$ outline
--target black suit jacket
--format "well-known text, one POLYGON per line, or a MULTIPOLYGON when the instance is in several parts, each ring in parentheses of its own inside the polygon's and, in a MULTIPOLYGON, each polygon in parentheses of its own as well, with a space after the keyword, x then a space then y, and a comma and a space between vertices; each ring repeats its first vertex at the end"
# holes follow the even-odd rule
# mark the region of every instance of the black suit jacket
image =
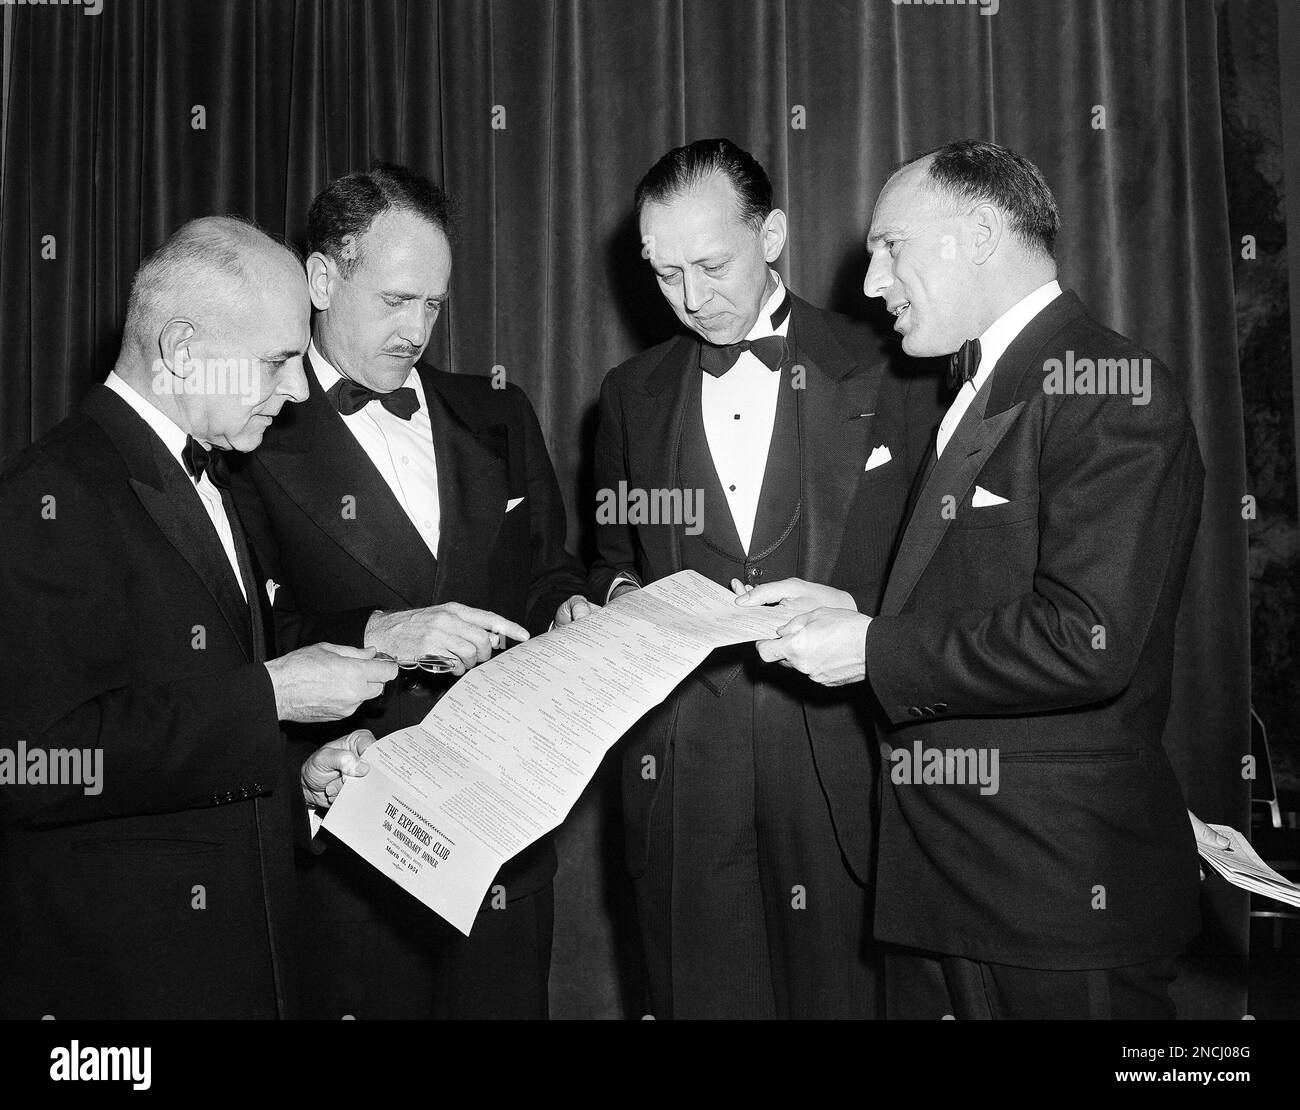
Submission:
MULTIPOLYGON (((235 476, 234 493, 263 566, 279 585, 273 605, 284 650, 322 641, 361 646, 366 622, 373 611, 417 608, 454 601, 496 612, 538 633, 546 630, 559 603, 583 588, 582 566, 565 549, 566 520, 563 503, 536 416, 525 394, 516 385, 494 390, 486 378, 448 373, 420 364, 419 371, 429 410, 437 464, 441 538, 436 561, 381 476, 321 389, 314 372, 308 372, 310 395, 304 403, 286 408, 235 476), (343 498, 355 499, 345 512, 343 498)), ((326 738, 366 727, 379 736, 420 723, 451 679, 403 678, 338 725, 290 729, 307 753, 326 738)), ((339 920, 364 920, 377 915, 370 884, 359 886, 338 871, 342 845, 333 845, 322 857, 299 856, 305 882, 304 911, 339 915, 339 920)), ((504 866, 500 878, 511 900, 534 892, 551 880, 557 863, 549 836, 504 866)))
POLYGON ((283 745, 256 612, 250 610, 193 485, 146 423, 113 391, 97 385, 77 412, 11 462, 0 477, 0 516, 5 522, 6 557, 0 563, 0 593, 7 609, 0 636, 4 688, 0 701, 3 743, 48 749, 103 749, 103 792, 87 796, 81 786, 7 785, 0 787, 3 827, 0 849, 0 1008, 6 1016, 72 1018, 276 1017, 289 1011, 287 922, 292 913, 291 820, 283 745))
MULTIPOLYGON (((875 612, 912 477, 938 416, 933 381, 891 375, 881 354, 879 337, 867 325, 816 308, 794 295, 791 314, 792 357, 806 371, 798 411, 801 458, 775 462, 800 468, 802 496, 798 577, 847 589, 864 612, 875 612), (887 446, 892 460, 868 471, 865 467, 874 447, 887 446)), ((692 392, 700 390, 699 342, 683 335, 644 352, 611 371, 602 384, 595 464, 596 488, 676 489, 683 485, 679 476, 683 424, 692 392)), ((873 860, 874 741, 871 723, 852 694, 807 684, 803 708, 817 768, 843 854, 858 878, 868 882, 873 860)), ((589 576, 589 597, 601 603, 616 575, 629 572, 644 584, 682 570, 681 527, 609 524, 597 526, 599 557, 589 576)), ((661 766, 674 730, 674 696, 636 725, 637 742, 626 745, 624 800, 628 863, 634 876, 645 868, 646 831, 654 798, 641 779, 641 757, 650 751, 661 766)), ((710 681, 699 671, 690 681, 710 681)))
POLYGON ((914 746, 998 751, 1000 788, 990 795, 969 786, 884 782, 876 930, 881 939, 991 962, 1054 970, 1117 966, 1173 953, 1196 931, 1197 857, 1182 798, 1161 742, 1169 702, 1175 621, 1201 506, 1203 468, 1185 404, 1169 370, 1137 346, 1089 318, 1075 295, 1065 292, 1036 317, 1010 345, 920 492, 892 569, 882 608, 866 635, 868 678, 893 728, 884 751, 914 746), (1045 391, 1045 362, 1073 359, 1150 359, 1150 402, 1135 406, 1129 396, 1064 395, 1045 391), (1007 500, 991 507, 972 507, 976 485, 1007 500))

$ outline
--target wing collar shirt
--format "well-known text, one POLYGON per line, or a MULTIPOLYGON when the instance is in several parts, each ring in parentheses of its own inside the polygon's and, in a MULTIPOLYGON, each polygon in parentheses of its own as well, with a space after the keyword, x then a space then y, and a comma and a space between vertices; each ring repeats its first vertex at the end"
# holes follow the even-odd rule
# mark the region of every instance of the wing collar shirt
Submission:
MULTIPOLYGON (((440 535, 440 505, 437 482, 438 473, 427 400, 419 373, 413 365, 402 386, 414 388, 420 407, 408 421, 394 415, 376 401, 369 402, 356 412, 341 418, 382 477, 429 550, 436 558, 440 535)), ((308 350, 311 367, 322 389, 327 391, 343 376, 323 357, 313 338, 308 350)))
POLYGON ((1052 280, 1032 292, 1015 304, 986 329, 979 338, 980 348, 980 362, 974 377, 961 387, 940 424, 936 442, 936 454, 940 456, 975 396, 991 375, 1000 357, 1025 327, 1062 292, 1058 281, 1052 280))
MULTIPOLYGON (((775 420, 778 398, 784 375, 770 370, 752 352, 745 351, 727 373, 716 377, 701 370, 702 386, 701 401, 705 433, 717 474, 724 491, 742 545, 749 551, 775 420)), ((755 323, 744 339, 753 340, 773 335, 788 336, 790 312, 774 327, 771 319, 786 297, 786 289, 778 273, 769 270, 777 286, 762 307, 755 323)))
POLYGON ((196 483, 185 467, 183 456, 188 434, 113 371, 108 376, 104 384, 129 404, 159 438, 194 487, 206 512, 212 523, 242 593, 247 601, 247 591, 239 569, 232 529, 220 492, 211 481, 207 471, 196 483))

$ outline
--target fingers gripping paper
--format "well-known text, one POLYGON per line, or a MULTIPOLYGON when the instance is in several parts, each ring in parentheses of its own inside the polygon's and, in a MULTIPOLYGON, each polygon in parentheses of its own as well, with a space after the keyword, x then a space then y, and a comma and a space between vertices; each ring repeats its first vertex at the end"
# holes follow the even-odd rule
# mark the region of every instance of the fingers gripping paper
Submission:
POLYGON ((647 711, 664 699, 714 648, 771 637, 791 614, 773 609, 736 607, 730 592, 693 571, 683 571, 636 591, 588 617, 522 643, 469 672, 450 689, 420 725, 385 736, 366 751, 371 773, 348 780, 325 819, 324 827, 466 935, 500 865, 563 821, 612 745, 647 711))

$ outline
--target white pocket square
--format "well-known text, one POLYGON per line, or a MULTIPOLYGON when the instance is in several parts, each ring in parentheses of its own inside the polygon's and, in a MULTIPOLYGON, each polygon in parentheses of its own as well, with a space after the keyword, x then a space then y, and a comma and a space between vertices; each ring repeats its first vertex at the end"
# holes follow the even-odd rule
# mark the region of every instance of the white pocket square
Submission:
POLYGON ((275 593, 280 588, 280 584, 276 583, 273 579, 268 579, 266 583, 266 590, 268 595, 269 603, 274 606, 275 593))
POLYGON ((522 497, 508 499, 506 506, 506 512, 508 513, 514 509, 526 499, 523 497, 522 497))
POLYGON ((882 444, 873 449, 864 467, 864 471, 869 471, 886 463, 892 460, 892 456, 888 447, 882 444))
POLYGON ((972 498, 972 508, 989 507, 1008 503, 1007 499, 991 492, 977 485, 972 498))

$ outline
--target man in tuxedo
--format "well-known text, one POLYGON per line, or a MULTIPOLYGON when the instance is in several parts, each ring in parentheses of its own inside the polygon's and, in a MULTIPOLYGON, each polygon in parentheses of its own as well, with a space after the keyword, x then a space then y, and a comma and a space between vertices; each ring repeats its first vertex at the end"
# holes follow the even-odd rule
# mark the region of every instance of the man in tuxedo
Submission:
MULTIPOLYGON (((644 249, 662 292, 689 334, 666 341, 609 372, 602 386, 595 466, 598 490, 682 491, 682 504, 702 504, 693 519, 636 524, 627 513, 598 525, 599 557, 589 581, 588 600, 572 598, 556 617, 562 623, 661 577, 690 568, 725 586, 799 574, 836 582, 848 604, 876 607, 909 483, 931 425, 913 414, 909 444, 906 411, 929 408, 930 383, 898 381, 888 372, 871 328, 814 307, 791 293, 772 267, 785 247, 788 226, 761 165, 727 139, 698 141, 665 154, 638 184, 635 201, 644 249)), ((747 645, 715 651, 669 698, 641 721, 624 742, 625 835, 649 973, 651 1007, 656 1017, 872 1017, 876 1011, 876 961, 870 938, 874 757, 859 699, 820 689, 793 674, 761 666, 747 645)))
POLYGON ((1176 616, 1201 509, 1203 469, 1191 420, 1174 375, 1151 354, 1090 318, 1077 297, 1059 287, 1052 248, 1060 220, 1052 193, 1037 168, 1010 149, 962 140, 910 161, 887 181, 874 209, 865 293, 885 299, 909 355, 953 354, 955 397, 938 431, 876 616, 846 612, 808 583, 760 585, 743 603, 781 602, 804 611, 758 648, 764 660, 784 662, 830 687, 867 679, 887 722, 875 932, 900 950, 890 961, 889 1004, 899 1016, 1173 1018, 1169 991, 1176 954, 1197 930, 1197 855, 1176 779, 1161 742, 1169 704, 1176 616))
MULTIPOLYGON (((452 262, 447 197, 437 185, 401 166, 377 165, 331 182, 315 199, 309 213, 308 285, 315 312, 307 358, 307 398, 278 421, 235 485, 241 509, 278 585, 274 606, 284 642, 299 645, 321 639, 372 646, 404 661, 439 653, 453 662, 446 675, 413 671, 347 723, 382 735, 419 723, 454 679, 506 643, 546 629, 556 606, 582 584, 582 566, 565 551, 566 515, 536 415, 519 387, 494 388, 486 378, 450 374, 419 362, 448 293, 452 262)), ((321 1017, 547 1017, 555 850, 548 836, 505 865, 494 883, 468 939, 345 847, 337 843, 299 856, 304 992, 309 1014, 321 1017), (339 952, 347 953, 342 976, 312 974, 311 969, 339 966, 339 952)), ((307 728, 300 737, 311 748, 322 739, 307 728)))
POLYGON ((252 451, 279 407, 306 395, 302 366, 308 320, 305 284, 294 255, 242 220, 208 218, 186 224, 142 264, 132 287, 121 350, 106 383, 92 389, 76 412, 14 459, 0 475, 0 516, 6 524, 0 588, 7 610, 0 632, 4 674, 0 729, 9 747, 0 752, 0 936, 0 1015, 27 1018, 275 1017, 293 1013, 289 933, 292 915, 291 820, 307 798, 334 795, 342 773, 355 773, 368 736, 353 735, 290 765, 277 720, 337 720, 377 693, 397 668, 356 648, 319 646, 271 660, 264 635, 263 592, 224 482, 224 451, 252 451))

